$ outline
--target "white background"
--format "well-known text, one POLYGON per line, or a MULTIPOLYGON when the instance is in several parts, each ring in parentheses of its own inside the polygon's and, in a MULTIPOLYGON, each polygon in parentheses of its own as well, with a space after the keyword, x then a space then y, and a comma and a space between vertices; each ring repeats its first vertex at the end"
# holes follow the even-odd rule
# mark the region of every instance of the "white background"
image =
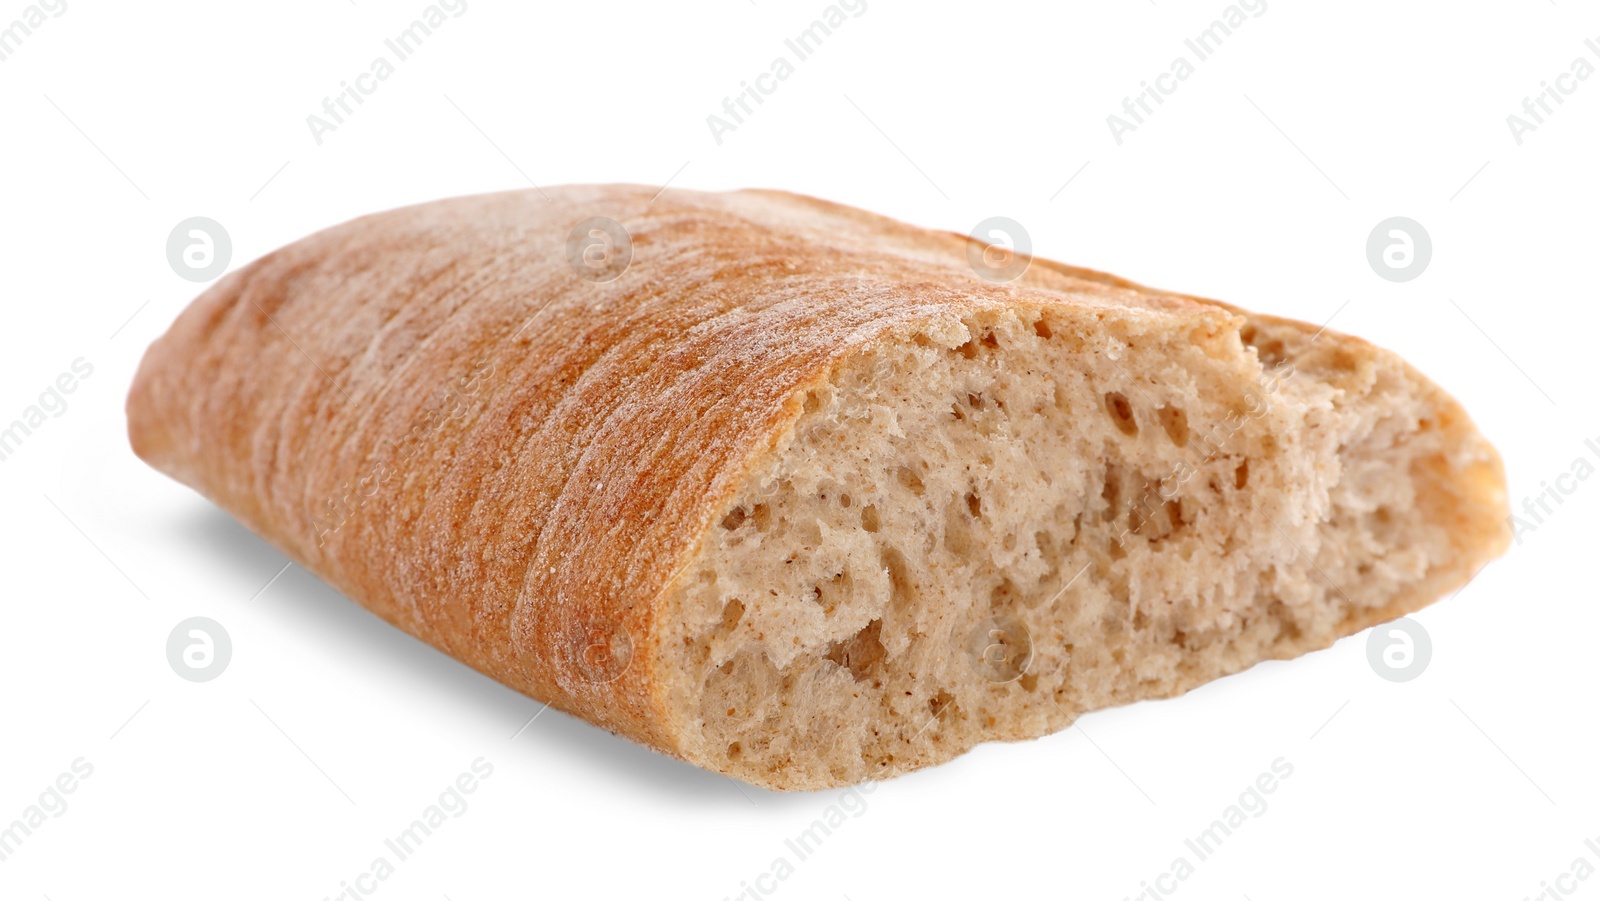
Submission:
MULTIPOLYGON (((189 491, 146 468, 127 449, 121 405, 141 352, 200 289, 168 266, 165 239, 180 219, 208 215, 233 235, 232 267, 351 216, 444 196, 566 182, 621 181, 699 189, 786 187, 959 232, 994 214, 1023 222, 1039 254, 1334 327, 1398 350, 1461 399, 1506 457, 1514 506, 1556 481, 1600 434, 1595 392, 1596 250, 1600 240, 1600 75, 1586 81, 1518 145, 1505 118, 1600 39, 1600 12, 1580 2, 1268 4, 1118 146, 1105 120, 1226 7, 1224 2, 973 3, 869 1, 719 146, 705 122, 825 7, 820 0, 549 4, 470 1, 319 147, 304 120, 423 9, 424 2, 69 2, 0 63, 0 426, 18 416, 78 357, 94 366, 68 402, 0 465, 0 829, 81 756, 94 771, 0 866, 0 897, 331 898, 478 757, 495 767, 465 809, 375 889, 380 899, 547 897, 718 898, 738 896, 842 793, 772 795, 661 757, 551 710, 521 729, 541 707, 398 632, 339 596, 189 491), (233 637, 232 665, 205 685, 179 680, 166 660, 167 633, 193 614, 216 618, 233 637), (1430 268, 1404 285, 1378 279, 1364 253, 1373 225, 1396 214, 1422 222, 1435 244, 1430 268)), ((1457 596, 1417 616, 1433 636, 1433 661, 1418 680, 1394 685, 1368 667, 1363 634, 1294 662, 1268 664, 1173 700, 1093 714, 1069 731, 1029 744, 986 746, 950 764, 885 783, 785 881, 760 880, 780 898, 1137 897, 1277 757, 1294 766, 1269 803, 1175 890, 1180 898, 1530 898, 1583 857, 1600 867, 1595 555, 1600 479, 1590 479, 1457 596)), ((1600 875, 1561 886, 1600 899, 1600 875)), ((0 29, 26 7, 0 0, 0 29)))

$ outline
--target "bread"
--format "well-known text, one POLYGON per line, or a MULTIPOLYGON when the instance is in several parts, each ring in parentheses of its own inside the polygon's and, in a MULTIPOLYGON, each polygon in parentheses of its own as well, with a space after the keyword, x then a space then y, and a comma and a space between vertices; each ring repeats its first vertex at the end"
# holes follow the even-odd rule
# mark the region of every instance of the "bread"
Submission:
POLYGON ((1266 659, 1291 658, 1424 606, 1465 581, 1509 542, 1502 463, 1454 400, 1393 354, 1339 333, 1036 258, 1011 282, 981 279, 968 263, 969 240, 785 192, 663 192, 637 186, 575 186, 445 200, 365 217, 300 240, 226 276, 195 301, 147 352, 127 402, 131 445, 151 465, 201 492, 303 566, 389 622, 528 695, 669 755, 771 789, 815 789, 889 777, 950 759, 983 741, 1026 739, 1063 729, 1085 711, 1183 692, 1266 659), (571 263, 568 232, 593 216, 624 224, 632 258, 571 263))

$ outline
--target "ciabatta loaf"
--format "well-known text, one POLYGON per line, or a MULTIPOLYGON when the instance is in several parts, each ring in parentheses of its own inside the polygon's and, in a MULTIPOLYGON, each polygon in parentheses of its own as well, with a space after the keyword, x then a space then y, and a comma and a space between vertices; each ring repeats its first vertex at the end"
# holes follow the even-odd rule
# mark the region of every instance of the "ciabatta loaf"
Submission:
POLYGON ((927 231, 843 206, 778 192, 701 193, 628 186, 578 186, 446 200, 363 218, 298 241, 227 276, 200 297, 148 351, 128 400, 130 439, 141 458, 210 498, 313 573, 388 621, 528 695, 668 754, 767 788, 812 789, 887 777, 950 759, 982 741, 1042 736, 1099 707, 1173 695, 1267 659, 1293 657, 1423 606, 1465 581, 1508 543, 1502 464, 1458 404, 1395 355, 1343 334, 1038 259, 1010 283, 978 276, 964 236, 927 231))

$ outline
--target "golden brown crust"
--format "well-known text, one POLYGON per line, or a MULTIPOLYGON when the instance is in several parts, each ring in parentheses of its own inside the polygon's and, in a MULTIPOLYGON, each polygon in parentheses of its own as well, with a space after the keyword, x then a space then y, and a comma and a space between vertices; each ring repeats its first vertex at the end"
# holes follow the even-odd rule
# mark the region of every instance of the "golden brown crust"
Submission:
MULTIPOLYGON (((130 438, 139 456, 214 500, 303 566, 389 621, 522 692, 668 753, 681 753, 678 714, 669 708, 656 667, 665 593, 736 486, 800 415, 800 397, 839 361, 890 334, 1000 306, 1023 304, 1107 310, 1214 327, 1242 324, 1243 311, 1040 260, 1010 285, 991 285, 967 267, 965 236, 929 232, 846 207, 779 192, 701 193, 630 186, 572 186, 447 200, 358 219, 306 238, 229 275, 195 301, 145 356, 128 401, 130 438), (593 215, 621 221, 633 239, 633 264, 613 282, 581 278, 565 259, 569 229, 593 215), (617 655, 583 656, 606 642, 617 655)), ((1494 462, 1472 502, 1503 506, 1503 481, 1494 462)), ((1356 355, 1385 352, 1330 330, 1318 340, 1356 355)), ((1438 393, 1468 443, 1483 444, 1452 400, 1438 393)), ((1312 333, 1304 324, 1253 316, 1250 321, 1312 333)))

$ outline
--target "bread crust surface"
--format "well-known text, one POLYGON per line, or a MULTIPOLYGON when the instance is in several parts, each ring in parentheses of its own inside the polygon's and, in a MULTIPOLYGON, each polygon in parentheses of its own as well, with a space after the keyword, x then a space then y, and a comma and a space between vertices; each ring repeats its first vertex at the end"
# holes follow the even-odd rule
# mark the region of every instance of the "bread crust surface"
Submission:
MULTIPOLYGON (((807 391, 827 383, 836 365, 879 344, 959 332, 969 318, 1004 309, 1048 309, 1085 324, 1107 316, 1163 329, 1262 330, 1356 362, 1394 357, 1360 339, 1039 259, 1012 283, 992 284, 971 271, 967 236, 929 231, 840 205, 777 191, 709 193, 620 185, 510 192, 438 201, 357 219, 297 241, 226 276, 197 299, 147 352, 128 398, 129 437, 138 456, 214 501, 306 569, 389 622, 523 693, 666 753, 689 758, 693 725, 673 701, 662 642, 676 613, 666 601, 748 474, 772 459, 802 415, 807 391), (631 239, 631 265, 613 281, 590 281, 568 259, 569 231, 592 216, 619 221, 631 239)), ((1504 481, 1498 459, 1452 398, 1406 367, 1455 433, 1462 473, 1453 477, 1463 548, 1459 562, 1355 626, 1369 625, 1427 604, 1504 547, 1504 481)))

